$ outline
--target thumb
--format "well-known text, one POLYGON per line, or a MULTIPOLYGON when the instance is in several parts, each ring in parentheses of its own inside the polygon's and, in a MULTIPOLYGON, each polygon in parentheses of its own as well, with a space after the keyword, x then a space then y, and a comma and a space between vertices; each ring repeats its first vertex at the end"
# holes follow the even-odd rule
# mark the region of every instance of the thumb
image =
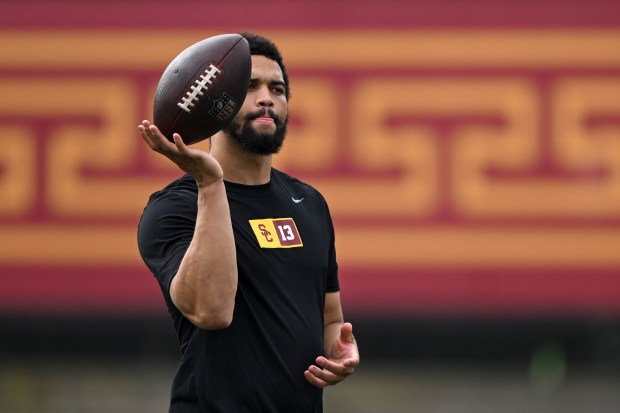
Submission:
POLYGON ((350 323, 345 323, 341 326, 340 337, 340 338, 343 342, 352 343, 355 341, 353 336, 352 329, 352 324, 350 323))

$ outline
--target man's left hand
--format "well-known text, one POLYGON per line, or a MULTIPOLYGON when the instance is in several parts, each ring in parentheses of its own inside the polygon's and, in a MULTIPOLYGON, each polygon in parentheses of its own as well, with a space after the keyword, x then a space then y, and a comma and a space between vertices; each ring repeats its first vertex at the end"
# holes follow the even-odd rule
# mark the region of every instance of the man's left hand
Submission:
POLYGON ((354 337, 352 333, 352 325, 349 323, 344 323, 341 327, 340 333, 337 339, 332 343, 330 357, 328 358, 321 356, 317 357, 316 362, 318 366, 314 365, 310 366, 304 373, 306 380, 315 386, 321 388, 339 383, 355 372, 355 368, 360 364, 360 358, 358 348, 354 337))

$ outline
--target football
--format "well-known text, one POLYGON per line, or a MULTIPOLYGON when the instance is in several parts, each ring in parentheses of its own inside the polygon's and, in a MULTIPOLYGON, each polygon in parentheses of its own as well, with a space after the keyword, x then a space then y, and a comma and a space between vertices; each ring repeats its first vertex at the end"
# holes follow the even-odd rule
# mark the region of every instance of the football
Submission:
POLYGON ((186 48, 165 69, 156 88, 153 109, 153 122, 171 142, 174 133, 178 133, 186 145, 202 141, 226 127, 239 111, 245 99, 248 90, 251 73, 251 53, 247 40, 238 34, 223 34, 207 38, 186 48))

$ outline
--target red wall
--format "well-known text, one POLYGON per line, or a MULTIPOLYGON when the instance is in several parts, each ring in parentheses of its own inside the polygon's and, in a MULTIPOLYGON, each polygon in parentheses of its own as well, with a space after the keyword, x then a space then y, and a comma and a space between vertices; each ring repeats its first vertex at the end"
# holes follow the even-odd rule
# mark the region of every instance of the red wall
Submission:
POLYGON ((135 128, 141 119, 150 117, 153 88, 167 63, 184 47, 209 35, 245 30, 266 34, 280 44, 292 79, 291 128, 283 153, 276 158, 277 166, 315 185, 328 199, 335 219, 345 312, 358 314, 498 316, 617 316, 620 312, 620 102, 620 6, 614 1, 505 1, 320 1, 308 2, 278 1, 255 2, 37 1, 14 2, 0 6, 0 298, 1 313, 147 313, 164 311, 158 287, 140 260, 135 243, 136 222, 149 194, 180 173, 144 148, 135 128))

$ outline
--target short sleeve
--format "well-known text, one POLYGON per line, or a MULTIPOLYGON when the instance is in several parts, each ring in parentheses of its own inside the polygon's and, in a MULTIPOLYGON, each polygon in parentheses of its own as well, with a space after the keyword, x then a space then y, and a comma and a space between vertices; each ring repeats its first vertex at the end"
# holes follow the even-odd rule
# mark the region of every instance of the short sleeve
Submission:
POLYGON ((138 246, 142 259, 157 279, 164 291, 169 292, 169 287, 193 238, 197 212, 196 196, 188 192, 178 191, 165 191, 154 194, 149 200, 144 210, 138 226, 138 246))
POLYGON ((338 292, 340 289, 339 285, 338 270, 338 266, 336 257, 335 240, 335 233, 331 216, 328 208, 326 204, 328 222, 330 234, 330 242, 328 254, 328 266, 326 288, 326 292, 338 292))

